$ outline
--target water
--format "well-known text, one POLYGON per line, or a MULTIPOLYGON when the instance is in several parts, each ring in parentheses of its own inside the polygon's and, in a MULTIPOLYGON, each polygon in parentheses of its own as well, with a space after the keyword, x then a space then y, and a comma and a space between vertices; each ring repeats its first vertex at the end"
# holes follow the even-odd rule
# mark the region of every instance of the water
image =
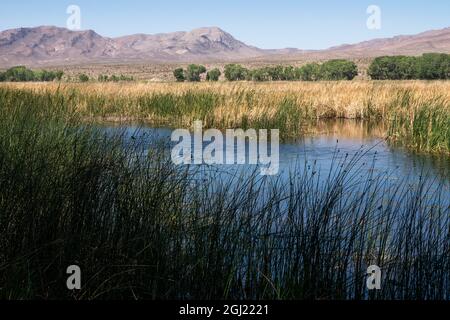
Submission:
MULTIPOLYGON (((381 126, 352 120, 322 121, 308 130, 313 133, 307 134, 295 141, 281 143, 279 152, 280 170, 276 178, 286 178, 290 173, 307 168, 313 167, 319 174, 326 176, 332 167, 358 157, 356 168, 360 171, 360 178, 365 179, 364 174, 383 174, 388 175, 390 179, 407 180, 415 181, 424 177, 435 182, 448 185, 450 178, 450 157, 421 154, 410 152, 400 147, 394 147, 388 144, 383 136, 385 130, 381 126)), ((174 145, 170 140, 173 129, 167 128, 154 128, 149 126, 132 124, 124 126, 104 125, 104 129, 108 132, 115 133, 119 132, 124 133, 126 139, 138 140, 143 142, 148 149, 153 148, 156 142, 162 142, 167 144, 167 149, 174 145)), ((256 165, 215 165, 216 170, 228 173, 233 172, 253 172, 258 169, 256 165)))

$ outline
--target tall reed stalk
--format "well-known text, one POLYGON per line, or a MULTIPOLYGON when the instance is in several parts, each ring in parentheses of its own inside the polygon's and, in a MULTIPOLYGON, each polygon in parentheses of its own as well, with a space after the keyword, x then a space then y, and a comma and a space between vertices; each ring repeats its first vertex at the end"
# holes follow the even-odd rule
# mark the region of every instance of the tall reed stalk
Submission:
POLYGON ((82 97, 62 91, 39 93, 22 90, 0 89, 0 298, 9 299, 359 299, 450 299, 450 216, 448 186, 424 178, 414 185, 407 181, 392 182, 389 176, 373 174, 369 179, 360 179, 362 153, 339 162, 336 158, 327 176, 319 175, 313 163, 298 167, 288 181, 260 178, 257 174, 217 179, 209 168, 184 170, 173 166, 166 153, 155 147, 149 153, 139 139, 125 139, 123 135, 107 134, 80 120, 70 107, 71 102, 82 97), (370 294, 365 286, 367 266, 376 264, 383 269, 382 291, 370 294), (82 290, 73 292, 66 289, 66 267, 79 264, 82 271, 82 290))
POLYGON ((0 89, 0 99, 11 104, 31 104, 35 101, 46 101, 44 108, 53 109, 64 108, 68 114, 77 113, 84 121, 145 121, 155 125, 166 125, 180 127, 191 127, 194 120, 202 120, 206 127, 223 129, 230 128, 269 128, 279 129, 283 139, 296 138, 305 132, 305 127, 310 127, 310 123, 319 119, 331 119, 340 118, 370 120, 383 123, 387 129, 385 135, 391 142, 402 145, 418 151, 445 154, 450 152, 450 82, 444 81, 429 82, 421 81, 357 81, 355 82, 327 82, 307 83, 303 82, 269 83, 258 84, 250 83, 150 84, 141 83, 135 84, 1 84, 0 89))

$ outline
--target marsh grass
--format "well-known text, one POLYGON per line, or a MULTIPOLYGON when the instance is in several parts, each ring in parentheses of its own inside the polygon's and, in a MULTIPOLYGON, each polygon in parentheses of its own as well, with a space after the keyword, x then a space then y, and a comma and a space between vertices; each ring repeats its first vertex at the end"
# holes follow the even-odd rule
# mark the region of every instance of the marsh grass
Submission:
POLYGON ((77 114, 85 121, 112 121, 123 122, 136 120, 149 122, 154 125, 166 125, 178 127, 191 127, 194 120, 202 120, 205 126, 222 129, 231 128, 251 128, 280 129, 282 139, 287 140, 297 138, 318 119, 335 119, 339 118, 368 120, 382 123, 388 128, 384 134, 392 143, 399 144, 421 152, 450 153, 450 83, 445 81, 428 82, 424 81, 357 81, 355 82, 325 82, 307 83, 303 82, 271 83, 223 83, 177 84, 173 83, 99 84, 3 84, 0 88, 0 97, 5 103, 30 105, 36 101, 42 101, 42 108, 53 110, 65 109, 68 115, 77 114))
POLYGON ((450 220, 448 186, 423 178, 418 182, 398 181, 393 184, 388 175, 374 175, 361 180, 363 150, 353 157, 335 158, 328 174, 320 176, 313 163, 306 163, 295 169, 287 181, 262 178, 255 174, 217 179, 210 168, 195 169, 175 167, 157 145, 143 156, 147 148, 136 138, 125 139, 122 134, 107 134, 80 120, 80 114, 72 111, 73 101, 82 97, 64 92, 40 93, 1 89, 0 97, 0 297, 6 299, 356 299, 450 299, 450 220), (377 264, 383 269, 382 291, 369 294, 365 286, 367 266, 377 264), (82 290, 73 292, 66 289, 66 268, 74 263, 82 268, 82 290))

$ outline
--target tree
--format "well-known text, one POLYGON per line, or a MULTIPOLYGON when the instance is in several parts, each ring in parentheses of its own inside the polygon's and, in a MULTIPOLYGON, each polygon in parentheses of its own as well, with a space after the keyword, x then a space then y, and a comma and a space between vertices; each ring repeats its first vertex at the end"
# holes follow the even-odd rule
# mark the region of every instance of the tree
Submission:
POLYGON ((320 66, 316 63, 311 63, 301 67, 297 72, 299 76, 299 80, 306 81, 316 81, 321 79, 321 74, 320 76, 321 70, 320 66))
POLYGON ((35 81, 35 73, 31 70, 30 70, 23 66, 16 66, 18 67, 13 67, 9 69, 5 72, 5 80, 7 81, 16 82, 35 81))
POLYGON ((101 82, 105 82, 109 81, 108 75, 99 75, 98 77, 98 81, 101 82))
POLYGON ((185 73, 183 69, 184 68, 176 68, 173 73, 175 78, 177 82, 184 82, 186 80, 185 73))
POLYGON ((56 71, 56 79, 59 81, 61 81, 64 74, 64 72, 60 70, 56 71))
POLYGON ((9 69, 5 72, 0 75, 0 81, 22 82, 35 81, 53 81, 56 79, 61 80, 63 73, 62 71, 51 71, 43 70, 33 71, 23 66, 17 66, 9 69))
POLYGON ((338 59, 334 59, 326 62, 321 65, 320 70, 320 78, 326 80, 353 80, 358 74, 358 69, 355 63, 350 61, 338 59))
POLYGON ((266 68, 262 68, 253 70, 252 71, 248 73, 251 75, 251 79, 254 81, 260 82, 264 81, 268 81, 271 79, 269 73, 268 73, 266 68))
POLYGON ((206 80, 209 81, 218 81, 221 75, 220 69, 216 68, 211 70, 207 73, 206 80))
POLYGON ((376 57, 372 62, 368 69, 368 73, 370 77, 374 80, 386 80, 392 78, 394 73, 395 65, 393 61, 392 57, 376 57))
POLYGON ((89 80, 89 76, 88 76, 85 74, 79 74, 79 78, 78 76, 80 82, 88 82, 89 80))
POLYGON ((430 53, 424 55, 418 59, 418 75, 420 79, 430 80, 443 79, 450 79, 450 55, 446 54, 430 53))
POLYGON ((281 80, 290 81, 291 81, 296 79, 295 70, 293 66, 287 66, 283 68, 283 72, 281 76, 281 80))
POLYGON ((201 80, 201 74, 205 73, 206 72, 206 68, 202 65, 190 64, 187 69, 186 76, 187 80, 191 82, 200 82, 201 80))
POLYGON ((273 67, 266 67, 266 71, 271 81, 277 81, 282 80, 283 76, 283 70, 284 70, 283 66, 277 66, 273 67))
POLYGON ((6 76, 5 73, 0 72, 0 82, 4 82, 6 80, 6 76))
POLYGON ((382 57, 375 58, 369 67, 368 72, 369 76, 374 80, 395 80, 418 79, 418 69, 420 62, 417 58, 413 57, 401 56, 386 56, 382 57))
POLYGON ((51 71, 41 70, 42 71, 38 71, 34 72, 35 76, 35 80, 40 81, 46 82, 50 81, 54 81, 56 78, 56 73, 51 71))
POLYGON ((240 65, 236 64, 229 64, 225 66, 225 70, 224 72, 225 76, 228 81, 235 81, 244 80, 247 78, 249 71, 245 68, 240 65))

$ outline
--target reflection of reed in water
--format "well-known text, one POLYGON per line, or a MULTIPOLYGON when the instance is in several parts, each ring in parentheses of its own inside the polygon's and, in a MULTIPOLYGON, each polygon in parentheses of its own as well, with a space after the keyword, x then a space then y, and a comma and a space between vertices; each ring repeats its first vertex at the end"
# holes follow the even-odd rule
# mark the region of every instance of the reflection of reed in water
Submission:
POLYGON ((387 127, 386 123, 367 120, 368 121, 358 120, 334 119, 328 119, 326 120, 321 119, 309 122, 302 127, 305 134, 318 135, 324 135, 337 138, 352 139, 365 139, 369 138, 382 139, 386 138, 387 127))

